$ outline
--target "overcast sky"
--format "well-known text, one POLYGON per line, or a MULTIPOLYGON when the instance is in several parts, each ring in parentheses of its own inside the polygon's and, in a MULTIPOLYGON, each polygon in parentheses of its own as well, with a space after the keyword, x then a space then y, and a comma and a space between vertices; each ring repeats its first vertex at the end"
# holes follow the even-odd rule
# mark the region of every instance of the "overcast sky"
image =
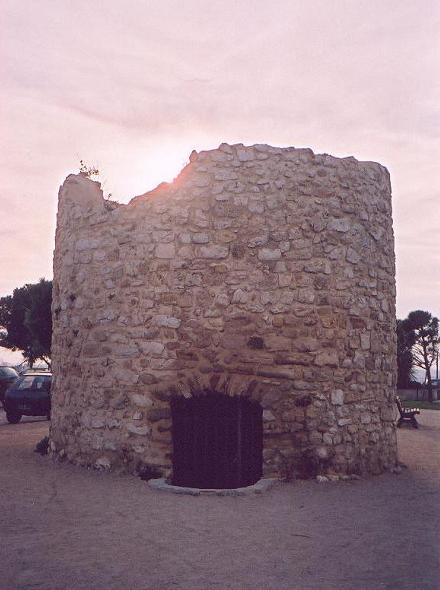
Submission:
POLYGON ((311 147, 316 152, 379 161, 390 169, 392 181, 397 260, 398 316, 403 318, 411 309, 424 308, 440 317, 440 137, 440 2, 436 0, 271 0, 37 0, 1 0, 1 92, 0 296, 11 293, 13 288, 51 275, 58 187, 68 173, 78 171, 79 158, 99 167, 105 191, 124 202, 163 181, 173 179, 193 149, 215 148, 223 141, 311 147))

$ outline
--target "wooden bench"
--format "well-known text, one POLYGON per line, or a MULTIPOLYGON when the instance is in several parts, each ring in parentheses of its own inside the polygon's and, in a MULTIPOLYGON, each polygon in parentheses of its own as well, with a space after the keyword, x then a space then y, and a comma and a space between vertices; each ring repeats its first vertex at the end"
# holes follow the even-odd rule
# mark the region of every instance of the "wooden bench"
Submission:
POLYGON ((397 427, 399 427, 406 421, 411 423, 414 428, 418 428, 418 424, 415 415, 420 414, 420 410, 417 408, 412 409, 403 407, 399 396, 396 396, 396 404, 399 411, 400 417, 397 423, 397 427))

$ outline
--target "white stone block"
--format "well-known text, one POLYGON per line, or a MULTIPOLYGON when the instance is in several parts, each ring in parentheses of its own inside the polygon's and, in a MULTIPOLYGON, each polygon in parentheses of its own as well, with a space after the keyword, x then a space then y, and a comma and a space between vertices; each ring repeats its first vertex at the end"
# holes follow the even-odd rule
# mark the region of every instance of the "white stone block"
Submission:
POLYGON ((258 257, 260 260, 267 261, 279 260, 281 258, 282 254, 281 250, 278 248, 274 249, 264 248, 263 248, 258 251, 258 257))

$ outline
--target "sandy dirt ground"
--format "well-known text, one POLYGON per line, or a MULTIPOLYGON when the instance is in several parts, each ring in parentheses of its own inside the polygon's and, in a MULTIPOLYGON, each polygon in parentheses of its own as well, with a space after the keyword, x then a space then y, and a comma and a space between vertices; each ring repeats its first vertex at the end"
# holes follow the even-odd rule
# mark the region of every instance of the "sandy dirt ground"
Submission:
POLYGON ((409 466, 399 475, 388 474, 361 481, 322 483, 308 481, 280 484, 264 495, 252 497, 191 497, 151 491, 146 483, 134 477, 94 472, 66 464, 57 464, 33 452, 35 444, 48 432, 48 422, 38 419, 26 419, 18 425, 7 425, 0 410, 0 554, 2 569, 0 584, 1 590, 136 590, 140 589, 169 590, 264 590, 438 590, 440 583, 440 411, 422 411, 419 430, 404 426, 399 432, 400 459, 409 466))

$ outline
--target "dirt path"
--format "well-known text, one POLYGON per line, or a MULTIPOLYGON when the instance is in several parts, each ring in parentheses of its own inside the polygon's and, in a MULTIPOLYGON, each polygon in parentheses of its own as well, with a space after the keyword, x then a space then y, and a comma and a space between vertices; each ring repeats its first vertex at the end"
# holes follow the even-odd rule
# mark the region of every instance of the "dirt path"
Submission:
POLYGON ((423 411, 420 430, 402 428, 399 432, 400 458, 410 467, 399 475, 385 475, 362 481, 329 483, 301 482, 280 485, 260 497, 192 497, 153 492, 139 479, 89 471, 66 464, 58 465, 32 452, 35 445, 47 432, 47 421, 28 421, 15 426, 5 424, 0 411, 0 555, 2 566, 0 588, 7 590, 142 590, 212 590, 383 590, 438 590, 440 583, 440 411, 423 411))

